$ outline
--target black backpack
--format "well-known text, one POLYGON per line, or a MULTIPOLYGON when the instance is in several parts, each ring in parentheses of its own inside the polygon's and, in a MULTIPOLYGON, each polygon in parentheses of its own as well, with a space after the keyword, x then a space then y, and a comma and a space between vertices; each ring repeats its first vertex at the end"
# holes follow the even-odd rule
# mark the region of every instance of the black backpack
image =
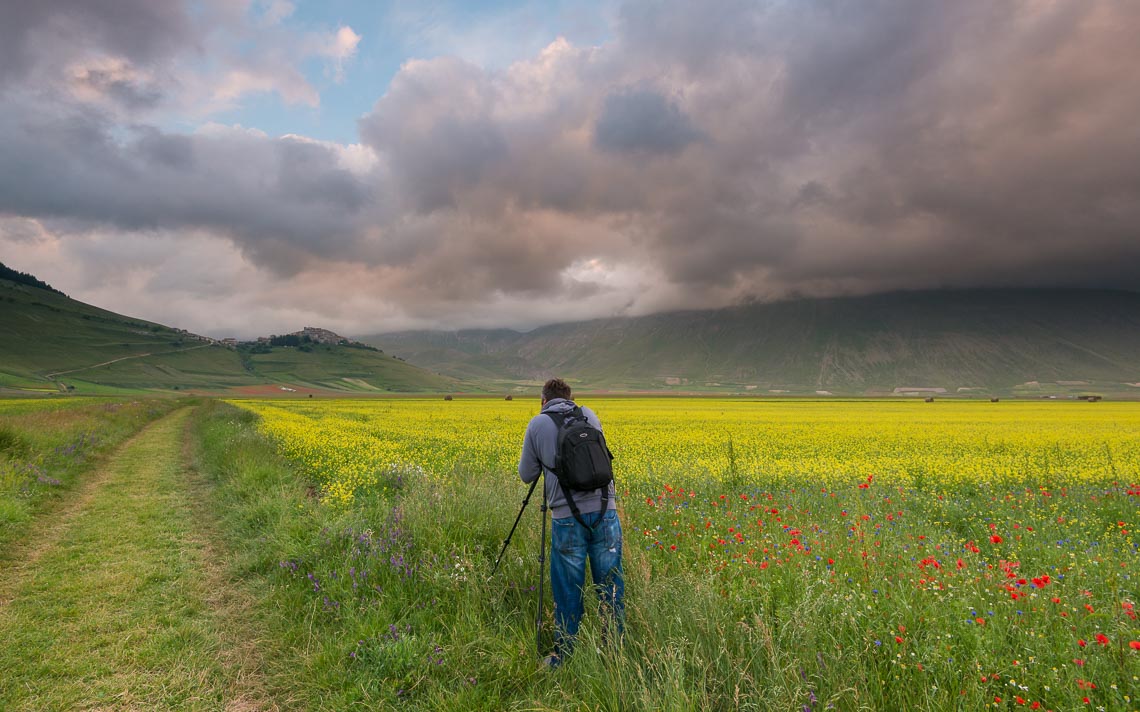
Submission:
POLYGON ((613 481, 612 454, 606 444, 603 433, 589 423, 581 408, 576 405, 573 410, 566 413, 546 413, 554 422, 558 429, 556 445, 556 460, 551 470, 556 476, 572 514, 582 526, 586 525, 572 496, 572 492, 588 492, 602 489, 602 514, 608 508, 609 486, 613 481))

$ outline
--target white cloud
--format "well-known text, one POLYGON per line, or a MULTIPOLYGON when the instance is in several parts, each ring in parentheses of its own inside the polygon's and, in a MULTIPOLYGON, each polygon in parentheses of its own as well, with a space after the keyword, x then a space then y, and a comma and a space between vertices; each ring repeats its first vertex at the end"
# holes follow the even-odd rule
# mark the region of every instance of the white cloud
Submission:
POLYGON ((268 25, 277 25, 293 15, 295 8, 294 3, 289 0, 260 0, 259 6, 262 10, 261 21, 268 25))
POLYGON ((319 93, 294 67, 286 66, 247 67, 230 69, 214 80, 210 107, 213 112, 233 107, 238 99, 248 94, 275 92, 288 104, 303 104, 314 107, 318 106, 320 102, 319 93))

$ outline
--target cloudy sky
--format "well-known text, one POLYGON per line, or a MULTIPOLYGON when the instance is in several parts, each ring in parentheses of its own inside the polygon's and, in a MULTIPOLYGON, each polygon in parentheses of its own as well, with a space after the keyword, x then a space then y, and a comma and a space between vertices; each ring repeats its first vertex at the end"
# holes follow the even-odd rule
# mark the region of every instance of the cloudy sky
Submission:
POLYGON ((44 279, 72 296, 110 309, 215 336, 281 333, 315 324, 353 335, 420 327, 511 326, 781 298, 944 286, 1067 285, 1140 289, 1140 4, 1127 0, 787 0, 468 2, 461 0, 0 0, 0 261, 44 279))

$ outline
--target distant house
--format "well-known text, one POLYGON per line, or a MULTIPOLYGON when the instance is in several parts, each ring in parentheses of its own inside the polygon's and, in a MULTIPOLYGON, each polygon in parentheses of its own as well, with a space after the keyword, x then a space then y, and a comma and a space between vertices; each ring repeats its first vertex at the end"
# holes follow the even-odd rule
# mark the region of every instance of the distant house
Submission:
POLYGON ((236 347, 238 343, 238 339, 230 337, 232 338, 225 338, 220 340, 220 343, 228 347, 236 347))
POLYGON ((944 394, 948 391, 944 388, 938 387, 896 387, 893 392, 896 395, 909 395, 932 394, 944 394))

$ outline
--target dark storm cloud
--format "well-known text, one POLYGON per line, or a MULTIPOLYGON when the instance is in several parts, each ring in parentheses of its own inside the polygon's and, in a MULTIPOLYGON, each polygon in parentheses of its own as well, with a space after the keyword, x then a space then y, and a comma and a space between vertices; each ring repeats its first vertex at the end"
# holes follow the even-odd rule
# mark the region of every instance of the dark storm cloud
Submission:
POLYGON ((362 139, 384 155, 412 211, 423 212, 455 207, 459 196, 477 185, 495 165, 506 157, 507 145, 503 129, 490 114, 496 101, 494 85, 478 67, 452 58, 409 66, 394 78, 387 96, 360 126, 362 139), (447 95, 438 94, 441 86, 450 89, 447 95))
POLYGON ((772 3, 752 0, 708 0, 704 2, 662 2, 658 0, 631 0, 622 5, 619 15, 618 27, 624 51, 629 57, 690 71, 701 77, 722 70, 726 59, 736 56, 750 56, 760 51, 772 38, 763 25, 765 18, 773 14, 772 3))
POLYGON ((686 116, 673 104, 657 92, 645 90, 629 90, 614 93, 605 97, 595 128, 595 143, 601 150, 622 153, 671 154, 679 151, 699 137, 699 133, 694 129, 686 116))
POLYGON ((155 61, 195 41, 195 29, 186 8, 179 2, 157 2, 153 0, 120 0, 93 2, 86 0, 11 0, 0 5, 0 88, 26 77, 41 64, 59 65, 87 50, 94 48, 144 63, 155 61))
MULTIPOLYGON (((228 129, 184 135, 132 124, 80 103, 37 104, 27 79, 50 61, 26 49, 34 37, 61 37, 94 9, 73 10, 59 26, 48 11, 15 9, 0 54, 0 82, 24 92, 0 97, 0 212, 36 218, 59 218, 128 230, 204 230, 230 239, 253 263, 282 272, 328 269, 355 262, 372 292, 425 319, 498 308, 517 316, 542 298, 589 294, 594 311, 722 304, 746 298, 943 286, 1056 284, 1140 288, 1140 45, 1140 4, 1110 0, 1010 0, 903 0, 691 3, 635 0, 619 10, 613 40, 600 47, 575 47, 561 39, 530 60, 490 70, 450 56, 408 61, 358 128, 375 160, 367 170, 343 168, 346 148, 228 129)), ((111 96, 117 105, 142 109, 172 87, 164 79, 165 45, 195 46, 194 28, 174 4, 137 2, 100 14, 78 43, 127 57, 131 65, 89 64, 70 76, 71 88, 111 96), (127 37, 126 28, 149 29, 148 39, 127 37)))
POLYGON ((233 129, 190 135, 166 135, 153 128, 137 130, 125 140, 112 136, 112 127, 94 115, 73 114, 58 119, 23 107, 0 117, 0 166, 0 212, 69 219, 131 230, 182 228, 209 228, 232 237, 252 255, 275 269, 288 272, 301 268, 308 257, 340 257, 350 252, 359 232, 359 214, 367 193, 361 179, 339 166, 336 154, 328 147, 289 138, 274 139, 233 129))
POLYGON ((362 136, 381 153, 394 157, 392 180, 408 192, 406 220, 427 214, 457 228, 431 244, 431 254, 465 253, 464 219, 478 216, 514 236, 521 255, 543 255, 536 242, 552 247, 545 260, 531 264, 551 284, 582 253, 613 262, 634 260, 658 270, 681 302, 800 293, 827 293, 951 285, 1040 284, 1140 287, 1140 130, 1134 118, 1140 111, 1140 43, 1140 6, 1108 2, 1007 3, 880 0, 866 3, 630 2, 621 10, 616 41, 598 50, 565 49, 497 74, 443 60, 410 65, 362 125, 362 136), (521 228, 528 216, 548 212, 617 230, 618 240, 581 237, 578 251, 558 252, 563 236, 521 228), (454 114, 476 122, 479 132, 457 130, 454 114))

